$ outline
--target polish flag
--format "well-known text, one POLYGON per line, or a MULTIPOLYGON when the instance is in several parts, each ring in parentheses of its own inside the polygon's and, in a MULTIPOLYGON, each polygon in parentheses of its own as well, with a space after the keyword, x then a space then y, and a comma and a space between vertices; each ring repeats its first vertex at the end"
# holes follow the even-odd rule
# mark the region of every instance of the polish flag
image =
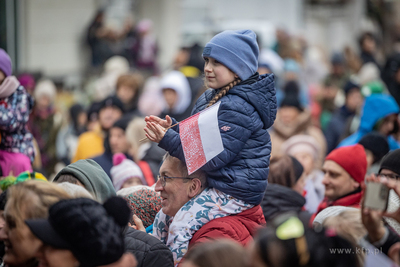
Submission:
POLYGON ((224 149, 218 123, 218 111, 221 102, 217 102, 217 103, 206 109, 180 122, 179 130, 186 163, 189 175, 196 171, 224 150, 224 149))

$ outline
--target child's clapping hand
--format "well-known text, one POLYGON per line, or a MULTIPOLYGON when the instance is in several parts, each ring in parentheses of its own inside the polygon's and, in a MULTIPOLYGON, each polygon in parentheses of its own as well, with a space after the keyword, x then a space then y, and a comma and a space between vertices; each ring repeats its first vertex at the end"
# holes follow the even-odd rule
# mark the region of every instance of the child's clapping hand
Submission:
POLYGON ((165 134, 166 130, 167 129, 163 127, 159 124, 155 122, 151 121, 147 121, 146 126, 144 129, 146 137, 150 140, 154 142, 159 143, 163 138, 165 134))
POLYGON ((145 118, 145 122, 150 123, 148 122, 153 122, 160 125, 162 127, 166 129, 172 125, 172 118, 171 120, 170 116, 166 115, 165 120, 160 118, 156 116, 146 116, 145 118))

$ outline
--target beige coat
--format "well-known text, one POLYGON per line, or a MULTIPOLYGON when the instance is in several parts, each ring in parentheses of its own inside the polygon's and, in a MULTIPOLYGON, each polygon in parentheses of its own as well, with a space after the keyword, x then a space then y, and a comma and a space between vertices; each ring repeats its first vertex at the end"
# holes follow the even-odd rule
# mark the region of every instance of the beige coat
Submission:
POLYGON ((326 153, 327 146, 325 138, 321 130, 311 124, 311 114, 309 110, 304 110, 292 124, 287 125, 282 122, 279 117, 279 111, 278 113, 272 129, 270 133, 272 145, 272 149, 271 153, 272 157, 280 155, 281 151, 281 147, 284 142, 291 137, 295 135, 309 135, 315 138, 321 148, 319 157, 319 161, 318 167, 322 166, 326 153))

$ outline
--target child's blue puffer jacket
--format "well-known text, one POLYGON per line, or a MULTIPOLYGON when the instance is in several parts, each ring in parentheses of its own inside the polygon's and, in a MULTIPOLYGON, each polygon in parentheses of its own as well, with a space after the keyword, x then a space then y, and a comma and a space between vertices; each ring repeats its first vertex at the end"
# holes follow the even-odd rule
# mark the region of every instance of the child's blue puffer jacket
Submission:
MULTIPOLYGON (((221 103, 218 114, 218 122, 224 147, 224 151, 205 164, 201 169, 207 173, 208 185, 245 202, 255 205, 260 204, 267 186, 271 148, 271 141, 267 129, 272 126, 276 117, 277 105, 274 84, 274 75, 270 74, 260 75, 257 82, 250 84, 240 84, 229 90, 227 95, 220 99, 221 103)), ((170 128, 158 145, 174 156, 185 162, 184 154, 179 134, 179 127, 170 128)), ((206 108, 208 103, 215 96, 216 90, 208 89, 198 100, 191 114, 195 114, 206 108)))

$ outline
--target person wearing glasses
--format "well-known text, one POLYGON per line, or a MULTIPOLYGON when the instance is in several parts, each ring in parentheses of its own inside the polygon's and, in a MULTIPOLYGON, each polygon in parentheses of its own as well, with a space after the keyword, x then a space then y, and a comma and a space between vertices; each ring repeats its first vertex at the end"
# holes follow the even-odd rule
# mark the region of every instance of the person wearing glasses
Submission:
MULTIPOLYGON (((362 213, 364 225, 368 232, 366 239, 368 241, 378 248, 382 249, 384 253, 389 255, 390 247, 396 243, 400 242, 400 222, 395 217, 384 215, 387 217, 382 217, 382 213, 375 211, 366 210, 366 211, 362 213), (385 223, 382 224, 382 219, 385 223)), ((374 175, 367 177, 367 180, 371 182, 381 182, 385 181, 391 190, 389 194, 389 200, 387 212, 390 213, 396 213, 400 207, 400 200, 398 195, 396 192, 396 188, 399 183, 400 177, 400 149, 396 149, 388 153, 383 159, 378 173, 374 175)), ((397 246, 396 251, 400 251, 400 243, 397 246)), ((399 258, 397 262, 400 262, 399 258)))
MULTIPOLYGON (((390 152, 383 157, 380 167, 379 172, 375 175, 379 178, 386 178, 393 181, 397 181, 400 180, 400 149, 397 149, 390 152)), ((398 195, 393 191, 395 190, 390 190, 389 194, 388 211, 391 212, 396 211, 400 206, 400 199, 398 195)), ((400 236, 400 223, 392 219, 388 218, 384 218, 384 220, 391 228, 393 230, 400 236)))
MULTIPOLYGON (((159 192, 161 197, 162 211, 167 217, 167 224, 155 217, 153 233, 157 232, 163 243, 167 244, 168 233, 173 232, 182 231, 187 225, 187 218, 201 221, 207 214, 200 212, 193 214, 187 208, 186 212, 178 212, 192 204, 196 205, 199 200, 195 197, 208 188, 205 171, 199 170, 188 176, 187 167, 183 162, 167 153, 164 158, 155 188, 156 191, 159 192), (177 227, 173 227, 171 223, 175 220, 177 227)), ((201 227, 195 229, 193 236, 189 242, 189 250, 196 244, 208 241, 215 239, 224 238, 232 239, 239 242, 243 245, 247 245, 258 227, 265 224, 264 216, 260 204, 238 214, 227 216, 216 216, 211 218, 207 218, 208 222, 201 227)), ((201 203, 205 205, 217 205, 212 198, 200 198, 201 203)))
POLYGON ((375 175, 378 177, 386 177, 386 178, 399 180, 400 178, 400 149, 397 149, 390 152, 383 157, 379 172, 379 173, 375 175))

